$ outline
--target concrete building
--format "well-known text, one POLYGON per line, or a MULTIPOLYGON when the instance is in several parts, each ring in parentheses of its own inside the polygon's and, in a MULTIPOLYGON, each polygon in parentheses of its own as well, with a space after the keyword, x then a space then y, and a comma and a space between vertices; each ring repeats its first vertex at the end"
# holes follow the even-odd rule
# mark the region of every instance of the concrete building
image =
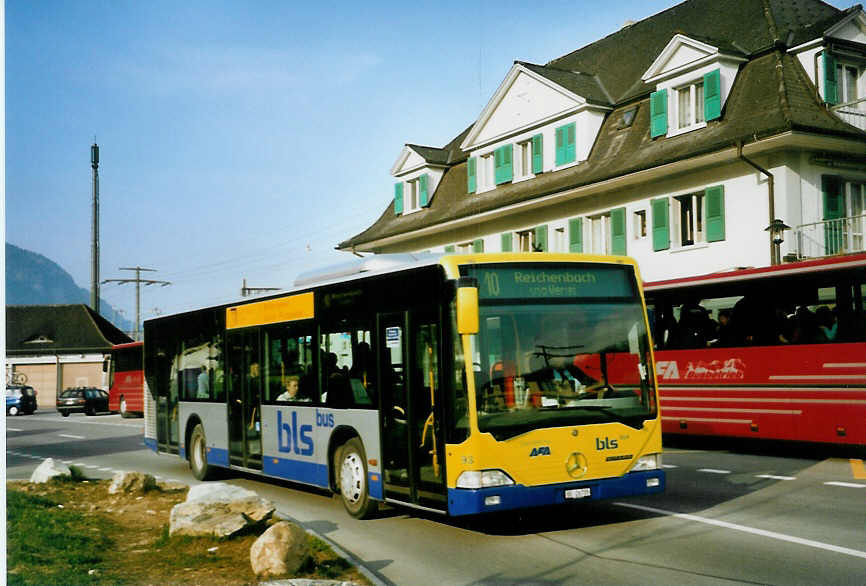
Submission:
POLYGON ((645 280, 679 277, 745 266, 764 266, 780 261, 866 250, 866 15, 859 5, 842 11, 817 0, 745 0, 721 4, 715 0, 689 0, 543 65, 516 61, 474 123, 442 148, 405 144, 390 172, 395 180, 389 206, 371 227, 339 244, 338 249, 357 252, 474 251, 540 250, 624 254, 637 258, 645 280), (777 219, 789 226, 780 245, 774 247, 768 227, 777 219))
POLYGON ((133 341, 129 337, 85 304, 69 305, 27 306, 6 306, 6 380, 11 381, 14 375, 25 375, 26 383, 36 390, 39 407, 54 407, 58 392, 66 388, 86 386, 108 389, 108 373, 104 371, 103 364, 113 345, 133 341))

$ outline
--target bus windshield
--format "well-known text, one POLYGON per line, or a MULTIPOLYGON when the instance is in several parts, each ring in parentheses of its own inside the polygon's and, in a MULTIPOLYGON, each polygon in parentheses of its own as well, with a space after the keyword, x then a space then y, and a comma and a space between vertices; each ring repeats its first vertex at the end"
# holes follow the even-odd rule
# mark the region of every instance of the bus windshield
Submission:
MULTIPOLYGON (((502 440, 539 428, 617 421, 636 428, 656 415, 655 395, 644 312, 627 267, 595 267, 590 271, 573 267, 544 270, 536 273, 534 279, 548 282, 543 300, 509 300, 492 294, 486 274, 479 275, 480 326, 475 345, 474 369, 479 430, 502 440), (558 291, 582 279, 590 284, 587 289, 572 288, 560 296, 558 291)), ((498 270, 499 291, 507 291, 512 274, 498 270)), ((517 279, 527 279, 524 271, 517 279)))

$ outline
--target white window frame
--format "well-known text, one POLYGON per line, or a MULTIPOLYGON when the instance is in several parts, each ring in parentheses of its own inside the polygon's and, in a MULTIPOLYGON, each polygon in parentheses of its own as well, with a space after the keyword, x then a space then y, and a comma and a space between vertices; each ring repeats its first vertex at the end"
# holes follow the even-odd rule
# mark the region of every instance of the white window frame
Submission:
POLYGON ((671 96, 672 127, 673 131, 671 135, 706 127, 706 122, 704 118, 704 98, 703 77, 699 80, 694 80, 687 84, 676 87, 670 92, 671 96), (687 102, 690 110, 682 121, 681 113, 681 95, 687 95, 687 102))
MULTIPOLYGON (((836 65, 836 72, 838 100, 838 104, 844 104, 858 100, 866 95, 866 88, 864 88, 864 64, 855 60, 839 59, 837 56, 836 65), (853 82, 854 97, 851 96, 851 83, 846 75, 849 69, 853 69, 857 73, 853 82)), ((859 103, 859 109, 864 109, 864 105, 859 103)))
POLYGON ((844 208, 847 219, 845 234, 849 251, 861 251, 866 250, 866 207, 866 181, 844 181, 844 208))
POLYGON ((672 242, 681 248, 689 247, 701 244, 706 242, 706 209, 705 194, 701 191, 674 196, 670 197, 671 211, 672 242), (683 236, 686 231, 686 236, 690 235, 691 239, 683 236))
POLYGON ((459 254, 471 254, 473 251, 473 242, 472 241, 466 242, 456 244, 456 252, 459 254))
POLYGON ((566 236, 566 230, 565 226, 553 227, 553 245, 550 250, 550 252, 568 252, 568 242, 566 236))
POLYGON ((518 231, 515 234, 517 238, 516 252, 533 252, 535 230, 533 228, 528 230, 518 231))
POLYGON ((513 158, 514 181, 515 180, 533 177, 532 170, 532 148, 531 139, 526 140, 515 143, 515 152, 513 158))
POLYGON ((633 238, 636 240, 641 240, 647 238, 647 212, 646 208, 641 210, 637 210, 633 212, 633 238))
POLYGON ((609 211, 605 213, 588 216, 589 223, 588 240, 588 248, 587 252, 594 254, 610 254, 612 249, 611 228, 611 215, 609 211))
POLYGON ((494 174, 494 152, 493 151, 478 156, 477 169, 477 192, 489 191, 495 187, 494 174))

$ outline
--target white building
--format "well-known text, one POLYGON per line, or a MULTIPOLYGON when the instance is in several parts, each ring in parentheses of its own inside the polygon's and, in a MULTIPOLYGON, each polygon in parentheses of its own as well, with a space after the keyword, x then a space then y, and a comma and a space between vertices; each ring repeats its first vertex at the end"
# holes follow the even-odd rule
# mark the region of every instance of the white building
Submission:
POLYGON ((720 10, 716 0, 690 0, 540 66, 516 61, 474 123, 441 149, 406 144, 391 170, 395 182, 391 204, 371 227, 339 244, 340 249, 362 252, 542 250, 626 254, 638 259, 645 280, 679 277, 737 267, 772 265, 774 250, 768 227, 776 218, 791 227, 777 253, 784 260, 866 250, 866 15, 858 5, 843 12, 817 0, 741 0, 720 10))

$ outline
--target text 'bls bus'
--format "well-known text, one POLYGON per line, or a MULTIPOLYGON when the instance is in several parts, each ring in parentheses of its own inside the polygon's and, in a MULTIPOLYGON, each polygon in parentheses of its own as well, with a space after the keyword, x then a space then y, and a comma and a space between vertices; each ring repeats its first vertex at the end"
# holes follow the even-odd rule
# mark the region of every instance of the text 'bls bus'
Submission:
POLYGON ((118 412, 125 418, 142 416, 144 412, 143 386, 144 382, 143 369, 143 342, 138 342, 114 345, 111 351, 108 407, 111 412, 118 412))
POLYGON ((866 253, 790 263, 771 267, 739 270, 646 284, 644 289, 652 318, 664 433, 744 437, 866 446, 866 253))
POLYGON ((450 255, 423 254, 377 255, 299 277, 292 292, 150 320, 145 323, 146 422, 145 441, 152 449, 188 459, 195 477, 205 480, 216 465, 327 488, 339 493, 349 514, 365 518, 383 501, 453 515, 460 515, 661 492, 666 482, 661 466, 661 431, 646 314, 635 263, 627 258, 542 253, 450 255))

